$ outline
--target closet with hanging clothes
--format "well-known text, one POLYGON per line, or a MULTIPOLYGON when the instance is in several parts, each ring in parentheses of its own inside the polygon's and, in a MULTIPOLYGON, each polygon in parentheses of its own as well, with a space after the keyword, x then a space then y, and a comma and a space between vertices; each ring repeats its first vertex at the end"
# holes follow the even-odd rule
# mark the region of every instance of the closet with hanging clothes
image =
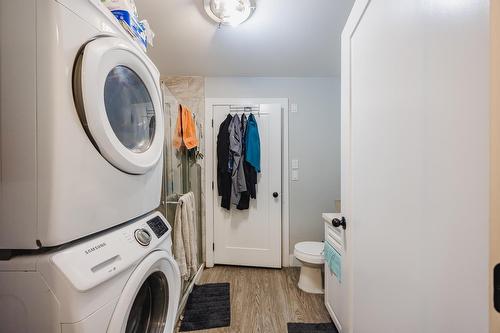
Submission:
POLYGON ((207 191, 207 202, 211 203, 207 215, 207 240, 214 240, 207 245, 207 265, 220 264, 266 267, 281 267, 282 213, 282 182, 283 176, 282 161, 284 152, 283 147, 284 139, 281 132, 284 114, 282 105, 288 105, 288 101, 281 99, 274 99, 272 103, 247 104, 248 100, 241 100, 241 104, 237 104, 240 99, 215 99, 207 101, 207 115, 214 123, 209 129, 211 144, 207 146, 208 167, 207 178, 207 185, 213 180, 212 191, 207 191))
POLYGON ((254 115, 252 107, 243 107, 242 111, 234 107, 221 124, 217 136, 217 174, 218 194, 221 198, 221 207, 230 210, 232 205, 241 210, 249 209, 249 204, 251 199, 256 199, 257 191, 257 174, 260 173, 260 139, 258 125, 254 115))

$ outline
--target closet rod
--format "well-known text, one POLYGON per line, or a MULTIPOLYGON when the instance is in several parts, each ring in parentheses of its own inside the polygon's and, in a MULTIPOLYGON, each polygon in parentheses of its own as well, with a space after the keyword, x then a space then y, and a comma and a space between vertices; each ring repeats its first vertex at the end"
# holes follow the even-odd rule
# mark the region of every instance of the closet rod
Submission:
POLYGON ((234 109, 252 110, 258 110, 260 109, 260 105, 231 105, 229 106, 231 110, 234 109))
POLYGON ((241 109, 259 109, 260 107, 260 105, 252 105, 254 106, 248 105, 232 105, 228 106, 232 109, 234 108, 241 109))
POLYGON ((239 111, 232 111, 228 112, 231 114, 244 113, 255 113, 259 116, 262 115, 266 115, 270 114, 266 112, 254 111, 243 110, 239 111))

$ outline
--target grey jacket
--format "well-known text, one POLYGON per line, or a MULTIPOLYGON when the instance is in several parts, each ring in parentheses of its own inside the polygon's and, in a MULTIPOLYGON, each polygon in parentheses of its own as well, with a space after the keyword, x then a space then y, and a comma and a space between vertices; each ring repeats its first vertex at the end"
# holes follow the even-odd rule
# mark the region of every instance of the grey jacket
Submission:
POLYGON ((242 155, 243 143, 244 138, 242 134, 242 131, 240 119, 238 115, 235 115, 232 120, 229 126, 229 148, 233 163, 232 168, 232 181, 231 202, 236 206, 239 202, 241 197, 241 193, 247 190, 245 178, 243 165, 244 159, 242 155))

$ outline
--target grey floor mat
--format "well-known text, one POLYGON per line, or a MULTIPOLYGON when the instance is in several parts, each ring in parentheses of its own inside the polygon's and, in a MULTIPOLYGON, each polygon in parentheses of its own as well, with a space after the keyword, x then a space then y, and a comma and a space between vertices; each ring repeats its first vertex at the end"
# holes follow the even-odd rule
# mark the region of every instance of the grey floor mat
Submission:
POLYGON ((180 332, 192 331, 199 330, 230 326, 231 317, 230 308, 230 287, 229 283, 214 283, 195 286, 188 299, 181 324, 180 328, 180 332))
POLYGON ((338 333, 338 331, 333 323, 287 323, 288 333, 338 333))

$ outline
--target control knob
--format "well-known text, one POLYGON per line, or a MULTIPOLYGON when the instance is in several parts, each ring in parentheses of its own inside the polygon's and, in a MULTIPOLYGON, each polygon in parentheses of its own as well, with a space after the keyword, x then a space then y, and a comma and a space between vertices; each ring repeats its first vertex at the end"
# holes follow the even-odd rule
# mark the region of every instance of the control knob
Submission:
POLYGON ((146 229, 142 228, 143 229, 138 229, 134 232, 134 236, 136 240, 139 244, 143 246, 147 246, 150 244, 151 240, 151 236, 149 232, 146 229))

